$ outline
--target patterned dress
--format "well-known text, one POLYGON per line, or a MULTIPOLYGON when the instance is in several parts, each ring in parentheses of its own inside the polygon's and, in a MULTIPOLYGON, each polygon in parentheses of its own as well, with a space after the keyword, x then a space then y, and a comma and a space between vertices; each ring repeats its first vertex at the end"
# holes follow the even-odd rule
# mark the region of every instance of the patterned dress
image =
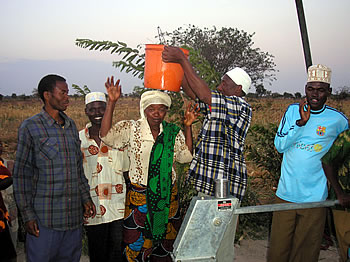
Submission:
MULTIPOLYGON (((146 195, 147 187, 150 181, 149 177, 151 153, 155 142, 149 126, 147 120, 143 118, 137 121, 130 120, 118 122, 102 140, 108 145, 118 148, 123 147, 127 147, 130 161, 129 174, 131 182, 126 198, 123 239, 125 245, 124 256, 127 261, 145 261, 149 259, 153 260, 172 261, 169 254, 172 250, 172 244, 175 239, 180 225, 179 208, 176 180, 176 174, 173 165, 174 161, 182 163, 187 163, 192 160, 192 156, 185 143, 185 138, 181 130, 179 131, 174 139, 173 153, 173 157, 171 161, 169 179, 171 186, 170 195, 169 212, 167 218, 167 226, 164 238, 160 241, 155 241, 147 225, 147 216, 149 208, 147 204, 146 195)), ((162 123, 159 137, 163 132, 163 125, 162 123)))

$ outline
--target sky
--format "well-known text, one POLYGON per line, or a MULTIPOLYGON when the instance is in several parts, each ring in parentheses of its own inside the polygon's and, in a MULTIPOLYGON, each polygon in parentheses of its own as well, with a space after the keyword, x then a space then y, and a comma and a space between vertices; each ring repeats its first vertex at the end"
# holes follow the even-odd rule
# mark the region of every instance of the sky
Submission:
MULTIPOLYGON (((120 58, 116 55, 108 52, 92 51, 75 46, 75 39, 82 38, 97 40, 122 41, 133 47, 157 42, 156 38, 158 25, 164 31, 171 32, 179 27, 185 27, 189 24, 201 27, 215 28, 231 27, 251 33, 256 33, 253 37, 254 46, 275 56, 277 80, 270 85, 265 85, 265 89, 275 92, 304 93, 306 78, 306 72, 295 1, 291 0, 181 0, 174 1, 166 0, 135 0, 131 1, 109 0, 0 0, 0 94, 9 96, 13 93, 30 95, 42 77, 51 73, 62 75, 66 78, 69 86, 73 84, 81 86, 87 85, 92 91, 105 91, 104 83, 107 77, 113 75, 121 80, 123 93, 131 93, 134 86, 143 86, 143 81, 113 67, 112 62, 120 58)), ((326 65, 332 69, 332 86, 335 91, 341 87, 350 86, 350 43, 349 22, 350 0, 304 0, 303 3, 313 63, 326 65)), ((75 91, 71 88, 71 94, 75 91)))

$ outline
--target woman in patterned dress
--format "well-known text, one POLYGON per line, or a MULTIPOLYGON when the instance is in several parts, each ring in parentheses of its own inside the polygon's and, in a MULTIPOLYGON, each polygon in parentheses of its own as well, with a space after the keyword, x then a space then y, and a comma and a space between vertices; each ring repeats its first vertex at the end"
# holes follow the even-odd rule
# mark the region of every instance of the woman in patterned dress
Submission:
POLYGON ((185 115, 183 132, 175 125, 164 121, 167 111, 171 105, 171 99, 166 93, 159 91, 147 91, 141 96, 140 105, 141 119, 136 121, 132 120, 121 121, 112 127, 112 118, 115 105, 121 94, 121 87, 118 80, 115 84, 112 76, 105 84, 109 98, 105 114, 103 118, 100 132, 101 138, 106 144, 118 148, 128 148, 128 154, 130 162, 129 172, 130 186, 126 198, 126 203, 124 221, 123 241, 125 246, 123 254, 126 261, 171 261, 170 253, 180 225, 179 208, 179 201, 177 191, 176 174, 174 168, 174 162, 187 163, 192 160, 192 136, 191 125, 198 115, 198 109, 188 106, 185 115))

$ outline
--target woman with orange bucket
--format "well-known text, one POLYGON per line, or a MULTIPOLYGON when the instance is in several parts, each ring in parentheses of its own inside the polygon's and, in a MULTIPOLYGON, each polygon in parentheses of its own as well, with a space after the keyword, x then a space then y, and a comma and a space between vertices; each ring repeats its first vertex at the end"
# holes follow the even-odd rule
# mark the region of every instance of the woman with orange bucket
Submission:
POLYGON ((198 110, 188 107, 185 114, 184 125, 184 133, 175 125, 164 121, 168 109, 171 105, 171 100, 168 94, 160 91, 147 91, 141 96, 140 105, 141 119, 136 121, 132 120, 121 121, 112 127, 112 116, 117 101, 121 95, 121 87, 118 80, 115 84, 112 76, 105 84, 109 98, 100 131, 101 139, 107 144, 116 148, 128 148, 128 154, 130 162, 129 173, 130 185, 126 196, 123 237, 124 247, 123 256, 128 261, 171 261, 170 253, 180 225, 179 204, 177 191, 176 174, 173 166, 174 161, 185 163, 192 161, 192 136, 191 125, 198 115, 198 110))

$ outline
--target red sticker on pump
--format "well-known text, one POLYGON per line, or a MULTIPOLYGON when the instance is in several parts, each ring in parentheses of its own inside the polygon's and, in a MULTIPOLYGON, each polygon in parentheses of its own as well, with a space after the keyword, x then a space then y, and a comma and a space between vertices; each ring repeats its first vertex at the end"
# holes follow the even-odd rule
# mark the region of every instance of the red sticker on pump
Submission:
POLYGON ((222 201, 218 201, 218 211, 222 211, 231 210, 232 208, 232 204, 231 200, 220 200, 222 201))

